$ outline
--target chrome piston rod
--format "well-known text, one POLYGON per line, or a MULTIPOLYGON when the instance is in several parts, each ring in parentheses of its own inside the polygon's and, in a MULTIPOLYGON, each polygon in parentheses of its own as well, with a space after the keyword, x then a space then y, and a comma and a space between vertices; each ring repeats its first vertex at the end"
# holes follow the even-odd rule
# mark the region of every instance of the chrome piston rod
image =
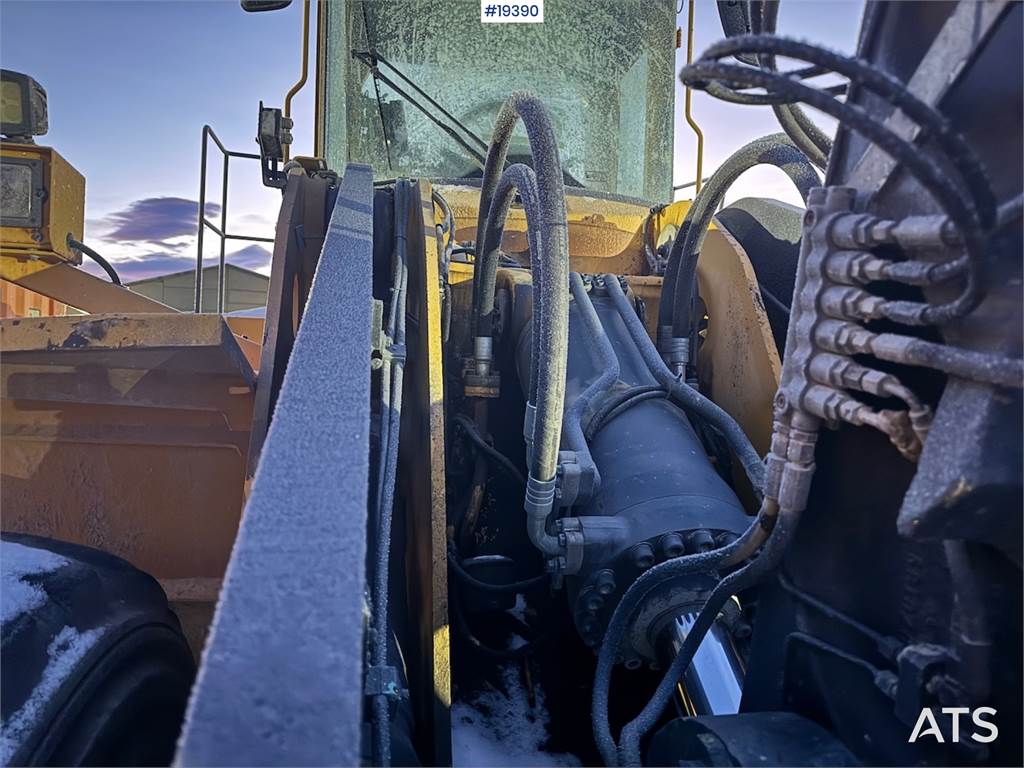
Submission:
MULTIPOLYGON (((693 715, 713 715, 734 714, 738 712, 742 693, 742 684, 745 673, 728 631, 720 622, 716 621, 697 650, 692 662, 683 677, 683 686, 694 711, 693 715)), ((697 617, 697 611, 683 613, 669 623, 663 631, 661 644, 666 658, 662 665, 667 666, 678 652, 697 617)))

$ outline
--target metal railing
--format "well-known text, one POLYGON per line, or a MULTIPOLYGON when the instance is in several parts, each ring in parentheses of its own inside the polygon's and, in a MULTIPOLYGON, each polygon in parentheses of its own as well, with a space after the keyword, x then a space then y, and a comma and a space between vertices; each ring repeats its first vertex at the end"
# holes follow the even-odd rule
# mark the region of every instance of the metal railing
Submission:
POLYGON ((217 300, 217 312, 222 314, 224 310, 225 288, 226 279, 225 270, 225 248, 227 240, 239 240, 253 242, 274 242, 274 238, 231 234, 227 232, 227 216, 229 163, 230 157, 260 161, 260 154, 231 151, 226 148, 209 125, 204 125, 202 132, 199 207, 199 218, 197 240, 197 253, 194 312, 198 313, 202 311, 203 270, 203 252, 205 228, 209 227, 220 239, 217 300), (209 137, 213 140, 222 153, 223 161, 221 206, 219 227, 206 217, 207 150, 209 137))

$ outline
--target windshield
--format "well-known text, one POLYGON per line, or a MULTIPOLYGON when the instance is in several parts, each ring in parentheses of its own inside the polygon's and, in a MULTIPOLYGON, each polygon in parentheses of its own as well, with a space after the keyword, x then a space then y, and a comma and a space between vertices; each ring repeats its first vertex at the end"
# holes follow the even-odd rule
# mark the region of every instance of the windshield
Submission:
MULTIPOLYGON (((445 123, 451 122, 383 64, 380 68, 405 94, 374 78, 366 60, 352 55, 375 51, 485 143, 489 140, 494 117, 509 92, 526 89, 542 97, 553 118, 567 181, 590 189, 658 201, 671 199, 675 28, 675 1, 597 0, 585 4, 568 0, 547 0, 543 24, 480 23, 478 0, 374 0, 327 4, 327 32, 325 144, 328 162, 336 168, 349 161, 371 163, 378 178, 405 176, 451 179, 481 175, 474 155, 408 100, 412 97, 445 123)), ((522 160, 529 150, 521 124, 512 137, 510 160, 522 160)), ((452 124, 472 149, 477 143, 452 124)))

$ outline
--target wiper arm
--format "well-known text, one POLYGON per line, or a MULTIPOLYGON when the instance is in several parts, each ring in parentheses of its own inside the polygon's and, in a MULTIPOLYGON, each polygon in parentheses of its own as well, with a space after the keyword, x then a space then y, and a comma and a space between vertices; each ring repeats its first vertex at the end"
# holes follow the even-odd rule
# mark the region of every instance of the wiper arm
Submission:
POLYGON ((488 144, 455 117, 404 74, 384 58, 374 48, 367 51, 352 50, 352 56, 366 65, 374 78, 388 86, 402 98, 420 111, 460 146, 481 169, 485 167, 488 144), (407 92, 392 79, 380 71, 379 65, 384 65, 438 111, 453 123, 481 149, 474 147, 453 128, 438 118, 425 106, 407 92))

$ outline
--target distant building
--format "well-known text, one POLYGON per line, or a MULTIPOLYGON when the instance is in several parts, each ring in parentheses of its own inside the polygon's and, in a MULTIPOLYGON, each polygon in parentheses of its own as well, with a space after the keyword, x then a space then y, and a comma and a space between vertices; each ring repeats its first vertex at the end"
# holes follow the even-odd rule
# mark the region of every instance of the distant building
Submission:
MULTIPOLYGON (((195 270, 189 270, 140 280, 128 284, 132 290, 182 311, 193 311, 195 299, 195 270)), ((269 277, 247 269, 228 264, 225 269, 225 296, 224 311, 228 312, 265 306, 269 287, 269 277)), ((218 265, 203 268, 202 312, 215 312, 217 308, 218 265)))

